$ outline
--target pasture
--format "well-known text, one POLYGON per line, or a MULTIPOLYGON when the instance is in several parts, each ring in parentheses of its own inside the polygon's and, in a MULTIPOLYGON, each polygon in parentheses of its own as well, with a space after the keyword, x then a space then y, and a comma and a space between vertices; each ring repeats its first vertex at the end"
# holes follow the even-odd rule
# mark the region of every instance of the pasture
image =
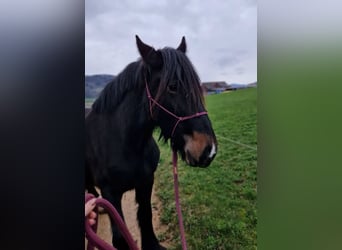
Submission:
MULTIPOLYGON (((250 88, 232 92, 206 96, 206 106, 218 140, 218 153, 215 159, 207 169, 189 167, 179 160, 179 174, 180 196, 188 249, 257 249, 257 151, 231 142, 230 139, 257 148, 257 108, 256 104, 257 88, 250 88)), ((177 217, 175 210, 173 187, 173 181, 170 146, 160 141, 161 159, 155 175, 155 182, 157 194, 163 205, 161 222, 169 227, 168 232, 157 236, 162 240, 165 237, 169 238, 171 233, 173 249, 181 249, 177 217)), ((158 131, 155 131, 155 138, 158 138, 158 131)))

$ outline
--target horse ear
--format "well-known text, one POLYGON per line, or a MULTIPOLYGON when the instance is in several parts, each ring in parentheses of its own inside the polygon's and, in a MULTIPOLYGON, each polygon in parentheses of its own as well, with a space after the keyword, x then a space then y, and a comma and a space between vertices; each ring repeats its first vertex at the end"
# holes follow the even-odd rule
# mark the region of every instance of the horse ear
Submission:
POLYGON ((140 38, 136 35, 136 41, 139 52, 144 62, 152 66, 153 67, 161 67, 162 63, 162 61, 161 54, 152 47, 142 42, 140 38))
POLYGON ((184 53, 186 53, 186 44, 185 37, 183 36, 180 44, 177 49, 178 50, 184 53))
POLYGON ((143 59, 147 58, 148 54, 153 51, 155 50, 150 46, 142 42, 140 38, 139 38, 137 34, 136 37, 136 41, 139 52, 143 59))

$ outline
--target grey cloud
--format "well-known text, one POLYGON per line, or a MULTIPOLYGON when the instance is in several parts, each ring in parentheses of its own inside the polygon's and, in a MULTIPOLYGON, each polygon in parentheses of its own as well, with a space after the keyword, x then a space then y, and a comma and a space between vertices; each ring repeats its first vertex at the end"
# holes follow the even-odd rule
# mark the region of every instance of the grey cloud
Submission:
POLYGON ((229 50, 225 48, 220 48, 214 51, 217 59, 215 62, 218 66, 222 67, 229 66, 233 66, 238 64, 242 62, 245 58, 247 54, 247 51, 243 50, 229 50))
POLYGON ((220 66, 229 66, 234 65, 238 63, 239 63, 239 59, 235 56, 224 56, 219 58, 218 58, 216 62, 217 65, 220 66))
POLYGON ((238 75, 242 75, 245 71, 246 70, 242 67, 237 67, 236 69, 235 67, 235 71, 238 75))

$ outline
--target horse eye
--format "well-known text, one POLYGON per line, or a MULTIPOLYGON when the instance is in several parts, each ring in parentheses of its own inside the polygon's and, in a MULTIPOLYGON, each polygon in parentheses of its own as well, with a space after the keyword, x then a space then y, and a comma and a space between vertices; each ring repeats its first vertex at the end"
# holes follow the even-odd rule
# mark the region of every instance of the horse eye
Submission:
POLYGON ((171 82, 168 86, 167 88, 168 92, 173 93, 173 94, 177 92, 177 82, 171 82))

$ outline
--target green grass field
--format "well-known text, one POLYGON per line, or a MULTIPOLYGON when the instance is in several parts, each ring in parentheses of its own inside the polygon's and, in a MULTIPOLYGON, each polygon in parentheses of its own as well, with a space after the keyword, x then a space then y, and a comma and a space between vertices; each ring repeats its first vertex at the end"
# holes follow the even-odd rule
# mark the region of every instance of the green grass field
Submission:
MULTIPOLYGON (((184 220, 188 249, 257 249, 257 234, 256 230, 257 222, 257 151, 232 143, 231 139, 257 148, 257 110, 256 105, 257 91, 256 87, 233 92, 207 96, 206 101, 209 116, 218 139, 218 154, 209 167, 205 169, 187 167, 183 162, 179 162, 179 179, 181 203, 184 220)), ((163 224, 169 225, 169 232, 173 237, 174 249, 181 249, 177 218, 175 210, 171 158, 171 154, 169 146, 159 141, 161 153, 160 164, 155 175, 157 194, 164 205, 161 218, 163 224)), ((159 235, 160 240, 167 235, 159 235)))

